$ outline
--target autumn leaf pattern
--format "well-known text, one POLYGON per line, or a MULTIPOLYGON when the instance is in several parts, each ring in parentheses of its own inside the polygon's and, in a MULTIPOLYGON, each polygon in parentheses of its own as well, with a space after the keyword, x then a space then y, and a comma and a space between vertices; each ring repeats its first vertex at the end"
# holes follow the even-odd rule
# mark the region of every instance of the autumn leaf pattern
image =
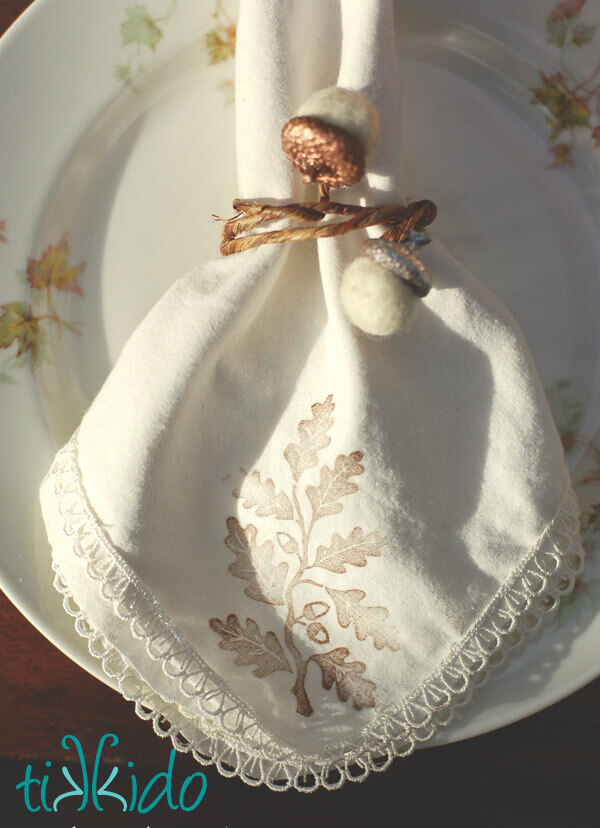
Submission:
MULTIPOLYGON (((145 4, 135 3, 125 9, 125 17, 120 26, 120 38, 124 56, 123 61, 116 65, 113 73, 116 80, 134 92, 140 92, 139 84, 146 72, 146 58, 155 53, 164 36, 164 26, 177 12, 178 0, 170 0, 169 4, 164 6, 161 14, 152 15, 145 4)), ((213 14, 214 25, 204 36, 204 47, 207 52, 210 65, 226 62, 234 57, 236 42, 236 24, 227 12, 222 0, 217 0, 213 14)), ((224 93, 226 103, 233 102, 233 79, 225 79, 218 84, 218 88, 224 93)))
POLYGON ((546 121, 549 129, 550 152, 552 156, 551 168, 561 168, 573 166, 576 134, 579 130, 589 131, 594 146, 598 146, 597 136, 600 132, 600 61, 586 77, 575 68, 578 61, 572 59, 576 53, 593 42, 595 38, 597 26, 581 20, 587 0, 565 0, 554 7, 546 21, 546 35, 548 42, 558 50, 559 60, 559 70, 551 73, 540 72, 539 84, 531 88, 531 103, 544 109, 546 121))
POLYGON ((158 21, 152 18, 144 5, 137 4, 126 10, 126 19, 121 25, 121 34, 122 46, 126 46, 132 43, 147 47, 154 51, 163 35, 161 30, 158 25, 158 21))
MULTIPOLYGON (((309 643, 319 648, 329 645, 334 634, 331 625, 336 619, 341 629, 351 629, 358 641, 370 640, 375 650, 400 649, 396 631, 388 622, 388 609, 363 603, 367 593, 360 589, 334 590, 317 579, 326 572, 342 575, 349 573, 347 567, 364 568, 369 559, 380 556, 384 542, 377 531, 365 532, 357 525, 346 538, 334 531, 329 544, 313 548, 310 541, 315 522, 343 511, 343 499, 357 492, 359 487, 354 479, 364 473, 363 452, 357 451, 337 456, 332 467, 324 464, 318 470, 318 485, 304 485, 304 496, 309 507, 302 507, 299 487, 303 474, 319 465, 319 453, 330 445, 335 406, 332 395, 312 405, 310 417, 299 422, 298 440, 289 444, 283 454, 289 466, 293 482, 289 494, 258 471, 244 472, 243 484, 233 493, 244 509, 278 521, 274 537, 259 543, 257 527, 251 523, 243 527, 237 517, 229 516, 226 521, 228 532, 225 543, 236 559, 228 566, 231 574, 248 582, 245 593, 250 599, 287 608, 282 643, 271 630, 268 634, 270 649, 289 653, 290 659, 285 662, 295 678, 291 691, 296 698, 296 712, 308 717, 314 711, 305 686, 307 672, 311 664, 320 668, 323 688, 329 691, 334 685, 340 702, 350 701, 356 710, 374 706, 376 684, 366 676, 366 664, 352 659, 348 647, 337 647, 327 652, 314 652, 309 643), (296 590, 301 585, 320 592, 314 598, 297 607, 296 590)), ((263 640, 257 622, 249 617, 244 637, 237 616, 229 615, 226 623, 214 617, 209 626, 221 636, 220 647, 238 652, 234 663, 241 666, 257 663, 249 659, 247 638, 263 640)), ((254 670, 254 675, 262 679, 268 672, 254 670)))
POLYGON ((222 1, 218 0, 213 15, 215 22, 214 27, 206 33, 204 38, 205 46, 209 56, 209 64, 213 65, 224 62, 234 57, 236 44, 236 25, 227 12, 222 1))
POLYGON ((47 291, 53 288, 60 291, 73 292, 83 297, 83 292, 78 280, 85 267, 83 263, 73 267, 69 263, 70 248, 67 236, 63 237, 57 246, 48 246, 39 259, 29 258, 26 266, 27 280, 32 288, 47 291))
POLYGON ((119 82, 136 92, 140 90, 137 85, 145 72, 144 55, 147 49, 154 54, 164 35, 162 25, 176 13, 178 0, 172 0, 160 16, 153 17, 144 4, 137 3, 125 9, 125 17, 120 27, 121 46, 126 52, 127 56, 126 60, 115 67, 114 76, 119 82))
POLYGON ((20 301, 16 301, 0 306, 0 348, 7 349, 15 343, 17 347, 17 357, 29 353, 34 364, 39 354, 41 332, 39 319, 33 313, 31 305, 20 301))
MULTIPOLYGON (((68 238, 65 234, 57 245, 48 245, 39 258, 28 257, 26 268, 22 273, 23 279, 32 291, 32 301, 13 301, 0 305, 0 349, 13 352, 0 367, 0 383, 13 382, 12 370, 28 365, 33 369, 37 367, 41 359, 49 325, 55 325, 60 336, 64 327, 79 334, 73 326, 60 317, 54 301, 54 291, 84 295, 79 280, 85 268, 85 263, 74 265, 70 263, 70 247, 68 238), (39 303, 43 299, 46 305, 45 312, 38 311, 39 303)), ((6 226, 2 221, 0 229, 6 226)))

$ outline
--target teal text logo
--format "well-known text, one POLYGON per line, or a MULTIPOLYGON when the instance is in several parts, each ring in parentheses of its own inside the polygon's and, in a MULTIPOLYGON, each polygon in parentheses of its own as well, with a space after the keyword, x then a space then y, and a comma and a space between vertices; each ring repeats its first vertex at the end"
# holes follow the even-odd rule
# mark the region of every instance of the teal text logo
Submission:
MULTIPOLYGON (((161 800, 166 799, 170 810, 190 812, 198 808, 206 793, 207 781, 205 774, 201 772, 193 773, 184 779, 178 792, 173 792, 173 773, 176 751, 172 748, 167 769, 156 774, 142 787, 132 770, 133 762, 126 763, 130 771, 127 797, 110 789, 119 772, 119 767, 105 768, 106 778, 100 778, 103 773, 101 766, 102 751, 107 743, 113 748, 120 741, 115 734, 104 734, 98 744, 90 780, 80 741, 74 735, 64 735, 61 744, 66 750, 75 749, 77 756, 77 782, 69 768, 64 765, 60 768, 62 775, 59 779, 61 783, 67 782, 68 788, 52 795, 49 788, 54 789, 56 784, 50 785, 51 774, 47 771, 40 779, 33 775, 31 764, 27 765, 24 779, 16 785, 16 790, 22 790, 26 809, 31 812, 44 811, 51 813, 57 812, 62 802, 68 799, 77 798, 81 801, 76 811, 81 812, 87 807, 103 811, 102 803, 109 799, 116 800, 122 807, 122 811, 146 813, 152 810, 161 800)), ((53 763, 46 761, 45 765, 49 770, 53 763)))

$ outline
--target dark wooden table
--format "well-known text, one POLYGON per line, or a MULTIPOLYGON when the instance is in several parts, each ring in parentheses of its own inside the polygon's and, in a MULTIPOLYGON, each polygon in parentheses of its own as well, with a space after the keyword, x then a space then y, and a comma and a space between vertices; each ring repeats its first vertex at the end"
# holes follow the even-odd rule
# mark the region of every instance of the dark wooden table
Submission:
MULTIPOLYGON (((347 785, 340 794, 278 795, 263 789, 251 789, 236 780, 223 780, 213 768, 205 768, 208 782, 206 798, 195 814, 179 815, 159 806, 144 818, 110 809, 110 821, 125 825, 146 825, 273 826, 347 826, 413 824, 424 826, 458 820, 460 825, 562 825, 567 818, 574 826, 600 824, 600 801, 597 790, 600 767, 600 679, 554 707, 515 725, 462 743, 419 752, 407 760, 398 760, 387 773, 374 775, 363 785, 347 785)), ((2 702, 2 726, 0 730, 0 797, 3 815, 10 814, 22 825, 106 825, 105 815, 89 810, 77 815, 27 814, 16 786, 29 762, 41 776, 48 761, 61 766, 73 754, 61 748, 61 740, 66 733, 77 735, 90 763, 101 735, 111 732, 119 735, 120 745, 108 752, 111 764, 132 761, 141 778, 166 769, 171 745, 155 736, 149 724, 137 719, 130 704, 75 665, 42 637, 0 592, 0 698, 2 702)), ((0 32, 4 31, 32 0, 0 0, 0 32)), ((175 775, 179 781, 199 768, 189 756, 178 755, 175 775)))

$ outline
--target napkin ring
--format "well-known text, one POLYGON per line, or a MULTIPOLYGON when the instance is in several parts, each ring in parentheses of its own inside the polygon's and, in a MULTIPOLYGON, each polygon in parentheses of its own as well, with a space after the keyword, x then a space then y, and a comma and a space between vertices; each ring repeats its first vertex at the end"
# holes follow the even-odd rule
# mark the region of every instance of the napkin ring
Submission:
POLYGON ((363 255, 353 260, 345 270, 340 283, 340 301, 350 321, 364 332, 377 336, 387 336, 407 328, 418 303, 431 289, 431 280, 417 251, 431 240, 424 230, 436 217, 437 207, 431 200, 421 200, 404 205, 372 207, 330 201, 329 189, 350 187, 359 182, 365 173, 367 156, 377 144, 380 125, 377 111, 371 102, 359 92, 334 86, 314 93, 282 130, 282 149, 306 182, 318 185, 320 201, 278 205, 264 204, 237 199, 232 203, 237 215, 224 222, 220 249, 223 256, 266 245, 340 236, 358 229, 379 225, 385 228, 381 237, 369 240, 362 245, 363 255), (295 223, 291 226, 275 230, 264 229, 263 225, 283 218, 295 223))

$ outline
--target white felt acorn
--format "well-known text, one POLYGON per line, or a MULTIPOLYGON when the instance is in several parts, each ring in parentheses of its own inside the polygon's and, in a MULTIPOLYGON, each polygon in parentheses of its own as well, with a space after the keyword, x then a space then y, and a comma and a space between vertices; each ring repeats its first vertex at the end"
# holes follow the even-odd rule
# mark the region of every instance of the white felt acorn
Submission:
POLYGON ((366 155, 376 147, 379 134, 379 116, 375 107, 362 93, 338 87, 328 87, 312 94, 299 109, 295 117, 286 123, 282 131, 282 144, 283 150, 303 176, 305 183, 317 183, 328 188, 349 187, 361 180, 365 171, 366 155))
POLYGON ((371 239, 363 244, 363 252, 367 254, 354 259, 345 269, 340 286, 340 301, 350 322, 364 332, 376 336, 386 337, 407 329, 416 309, 419 299, 428 294, 431 285, 424 265, 415 254, 416 249, 431 241, 426 233, 411 233, 405 243, 398 245, 385 239, 371 239))

